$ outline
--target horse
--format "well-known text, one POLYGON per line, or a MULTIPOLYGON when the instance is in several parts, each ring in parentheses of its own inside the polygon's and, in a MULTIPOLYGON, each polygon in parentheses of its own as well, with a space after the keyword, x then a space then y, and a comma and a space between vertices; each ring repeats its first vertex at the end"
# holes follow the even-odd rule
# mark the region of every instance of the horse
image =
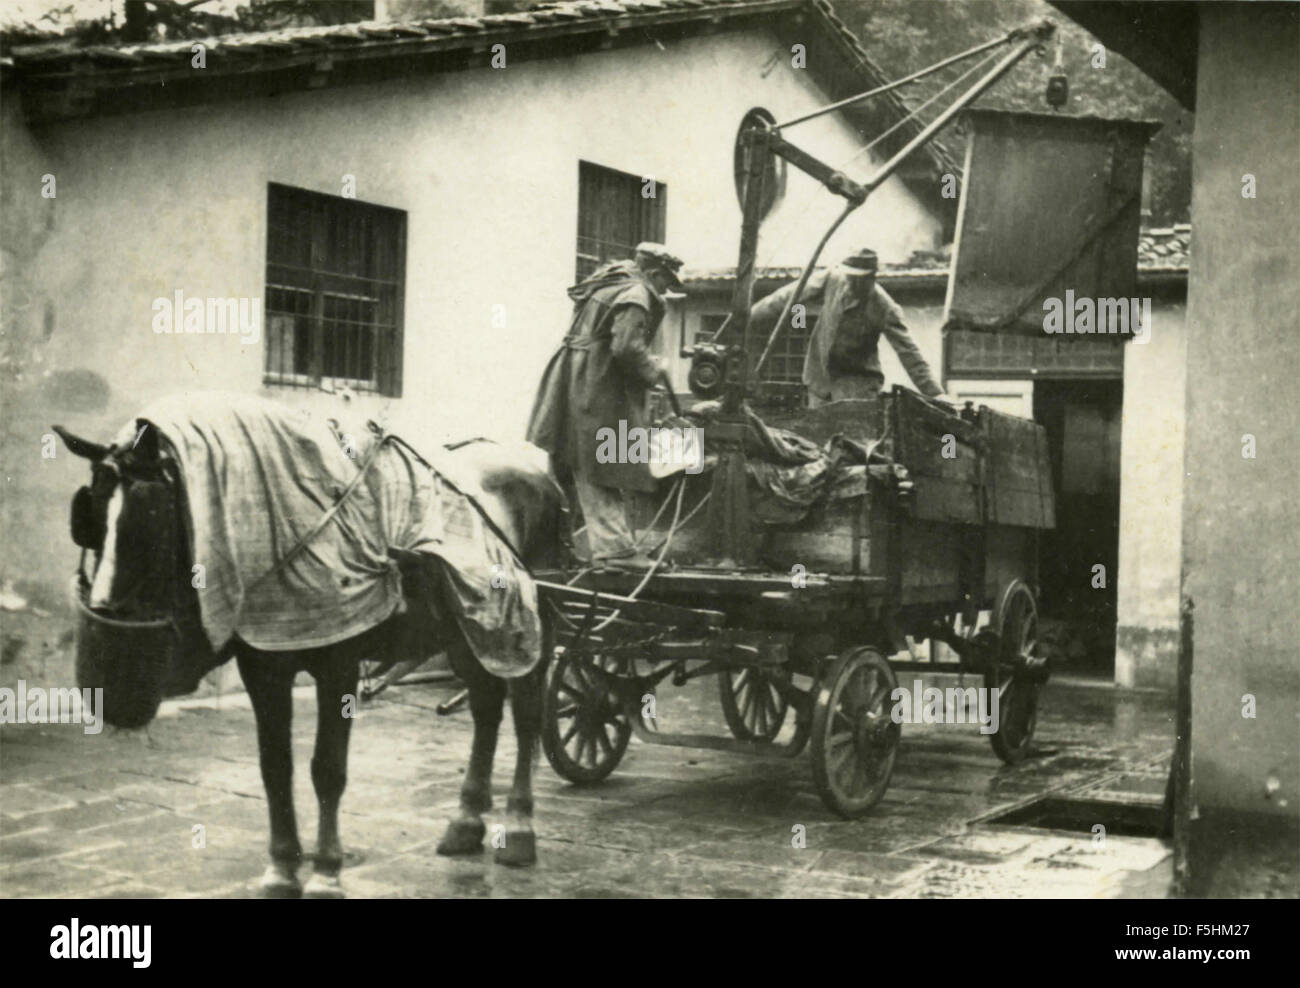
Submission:
MULTIPOLYGON (((481 853, 486 830, 482 815, 492 808, 491 775, 505 697, 509 694, 518 746, 513 782, 507 801, 503 843, 495 849, 497 863, 524 867, 536 861, 531 780, 540 729, 543 680, 551 646, 548 622, 542 617, 542 659, 528 673, 505 679, 487 670, 453 616, 447 572, 440 561, 420 552, 388 549, 400 573, 405 607, 346 641, 292 651, 260 651, 236 635, 215 647, 204 634, 192 580, 191 534, 175 450, 153 422, 140 416, 132 444, 100 444, 55 427, 70 452, 91 462, 91 482, 73 497, 73 539, 95 559, 91 576, 83 576, 82 629, 89 648, 78 647, 78 678, 84 686, 104 688, 102 716, 117 727, 140 727, 152 720, 162 696, 193 692, 203 674, 234 657, 255 715, 260 766, 268 804, 271 859, 259 883, 265 897, 342 898, 343 851, 338 828, 338 809, 346 785, 349 736, 362 658, 381 657, 382 666, 445 649, 453 669, 467 685, 473 722, 472 746, 456 815, 449 821, 436 851, 444 856, 481 853), (316 680, 317 726, 311 774, 319 806, 318 837, 310 881, 301 886, 298 875, 302 858, 292 793, 291 687, 299 670, 316 680), (171 652, 148 647, 151 628, 175 637, 171 652), (119 630, 124 634, 117 647, 105 647, 119 630)), ((469 442, 449 454, 461 471, 477 480, 475 507, 527 568, 552 565, 558 558, 566 504, 541 451, 525 443, 513 444, 469 442)))

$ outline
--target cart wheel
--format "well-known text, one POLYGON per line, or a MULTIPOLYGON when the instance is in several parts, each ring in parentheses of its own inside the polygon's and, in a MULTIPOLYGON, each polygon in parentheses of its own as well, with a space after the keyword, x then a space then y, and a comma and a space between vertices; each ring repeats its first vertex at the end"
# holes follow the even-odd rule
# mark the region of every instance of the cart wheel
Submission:
POLYGON ((742 667, 723 671, 718 677, 719 692, 723 714, 733 736, 739 740, 769 742, 777 737, 784 723, 789 707, 788 701, 773 682, 774 678, 783 674, 782 670, 766 670, 750 667, 742 667))
POLYGON ((998 606, 995 625, 999 631, 985 675, 985 687, 998 689, 998 730, 989 737, 996 753, 1006 764, 1017 764, 1026 756, 1036 726, 1039 694, 1046 677, 1045 659, 1037 658, 1037 612, 1032 592, 1021 580, 1014 580, 1007 587, 998 606))
POLYGON ((614 671, 617 661, 594 656, 583 656, 579 660, 566 653, 555 658, 548 671, 543 705, 542 747, 550 764, 560 776, 576 784, 593 784, 606 778, 622 759, 630 740, 631 728, 616 692, 602 685, 592 666, 614 671))
POLYGON ((814 781, 825 804, 846 819, 864 815, 884 796, 892 773, 902 726, 891 719, 892 693, 898 684, 895 674, 879 651, 864 646, 844 653, 818 682, 812 725, 812 765, 814 781))

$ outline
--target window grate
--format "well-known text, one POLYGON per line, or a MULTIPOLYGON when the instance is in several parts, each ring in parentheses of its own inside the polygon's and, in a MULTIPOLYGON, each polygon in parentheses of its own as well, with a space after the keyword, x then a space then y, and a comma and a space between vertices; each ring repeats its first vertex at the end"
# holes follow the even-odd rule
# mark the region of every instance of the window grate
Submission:
MULTIPOLYGON (((811 337, 810 328, 794 328, 787 325, 778 337, 763 369, 762 380, 769 383, 783 383, 798 384, 802 382, 802 372, 811 337)), ((760 341, 757 345, 760 349, 766 341, 760 341)))
POLYGON ((579 165, 579 193, 576 277, 580 282, 607 261, 631 259, 637 244, 645 241, 664 242, 666 227, 667 186, 656 180, 653 185, 654 196, 646 195, 649 178, 629 174, 582 161, 579 165))
POLYGON ((265 383, 291 387, 340 386, 394 396, 400 395, 406 216, 402 211, 271 183, 268 195, 268 245, 266 297, 267 331, 265 383))
POLYGON ((949 377, 968 378, 1010 378, 1033 377, 1082 378, 1094 377, 1110 378, 1122 376, 1124 353, 1122 337, 1039 337, 1016 333, 1000 333, 951 329, 944 337, 945 374, 949 377))

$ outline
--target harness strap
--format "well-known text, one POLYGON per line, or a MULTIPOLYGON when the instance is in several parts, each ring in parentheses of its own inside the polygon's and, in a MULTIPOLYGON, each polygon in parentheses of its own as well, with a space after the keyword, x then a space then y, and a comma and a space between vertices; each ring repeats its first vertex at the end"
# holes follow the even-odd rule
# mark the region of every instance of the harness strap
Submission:
POLYGON ((78 611, 94 623, 104 626, 129 630, 154 629, 170 628, 179 635, 179 629, 172 617, 138 620, 107 617, 92 610, 83 595, 89 590, 89 584, 85 583, 84 574, 79 571, 73 576, 72 599, 78 611))
MULTIPOLYGON (((496 524, 485 510, 472 495, 462 489, 434 467, 412 446, 400 437, 393 435, 384 436, 384 441, 391 440, 405 448, 423 465, 436 475, 440 481, 446 484, 466 499, 477 512, 484 522, 512 553, 516 561, 530 577, 535 576, 526 563, 522 554, 507 535, 496 524)), ((453 450, 468 443, 458 443, 443 448, 453 450)))

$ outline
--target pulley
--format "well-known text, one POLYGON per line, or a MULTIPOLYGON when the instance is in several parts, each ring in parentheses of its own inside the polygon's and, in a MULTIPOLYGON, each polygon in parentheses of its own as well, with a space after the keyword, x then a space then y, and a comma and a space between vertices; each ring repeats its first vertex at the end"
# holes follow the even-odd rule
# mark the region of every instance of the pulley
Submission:
POLYGON ((725 385, 726 347, 709 343, 697 343, 694 347, 688 379, 688 386, 691 392, 700 399, 709 400, 719 397, 722 393, 725 385))

